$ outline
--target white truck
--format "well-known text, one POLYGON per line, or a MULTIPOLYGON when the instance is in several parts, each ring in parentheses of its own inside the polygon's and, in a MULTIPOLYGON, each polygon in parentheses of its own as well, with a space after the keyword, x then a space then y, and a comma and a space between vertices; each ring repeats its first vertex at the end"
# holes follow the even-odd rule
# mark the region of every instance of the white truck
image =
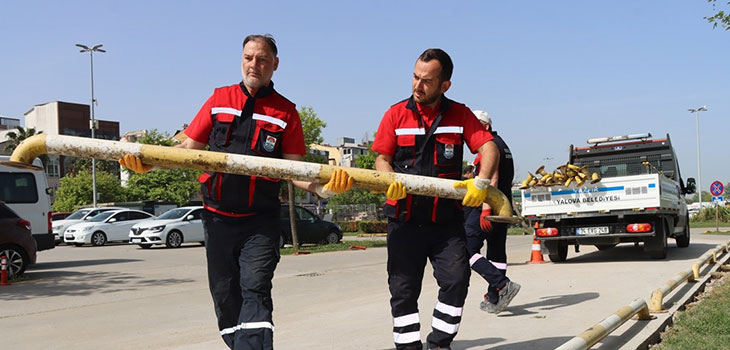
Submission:
MULTIPOLYGON (((38 251, 55 248, 54 237, 51 231, 50 204, 50 190, 48 186, 46 176, 40 159, 36 158, 32 163, 38 169, 23 169, 0 164, 0 201, 4 202, 22 218, 30 222, 32 235, 36 242, 38 251)), ((10 156, 0 156, 0 162, 9 162, 10 156)))
POLYGON ((689 217, 684 195, 695 192, 695 179, 688 178, 686 187, 681 178, 678 163, 668 135, 660 139, 650 139, 651 134, 642 134, 591 139, 588 147, 570 147, 569 163, 581 166, 588 166, 590 173, 597 172, 603 179, 595 184, 556 186, 530 188, 522 191, 522 214, 535 229, 536 239, 540 240, 551 261, 558 262, 566 260, 569 246, 594 245, 600 250, 606 250, 624 242, 643 243, 644 251, 656 259, 664 259, 667 253, 667 238, 674 238, 678 247, 687 247, 690 242, 689 217))

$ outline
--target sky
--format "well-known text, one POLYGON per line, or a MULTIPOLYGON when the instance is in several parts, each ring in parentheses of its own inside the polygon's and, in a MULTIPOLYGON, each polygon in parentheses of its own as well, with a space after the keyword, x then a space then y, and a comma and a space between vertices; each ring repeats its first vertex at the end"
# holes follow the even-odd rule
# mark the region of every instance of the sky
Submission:
POLYGON ((388 106, 410 96, 413 66, 421 51, 436 46, 451 54, 455 67, 447 97, 491 114, 494 127, 511 147, 517 170, 516 181, 545 163, 549 170, 567 161, 569 145, 584 146, 589 138, 650 132, 655 138, 670 134, 684 178, 697 176, 697 119, 687 109, 708 106, 699 118, 703 191, 715 180, 730 182, 730 162, 727 158, 730 103, 730 31, 714 28, 702 18, 714 14, 706 0, 621 1, 256 1, 27 1, 5 0, 0 3, 0 115, 21 119, 35 105, 55 101, 90 103, 89 57, 73 46, 103 44, 107 52, 94 55, 94 83, 97 119, 120 121, 120 132, 151 128, 170 133, 190 121, 215 88, 240 82, 241 40, 250 33, 272 33, 278 44, 280 65, 273 78, 277 91, 299 106, 311 106, 327 124, 322 136, 329 144, 344 136, 359 139, 371 138, 388 106))

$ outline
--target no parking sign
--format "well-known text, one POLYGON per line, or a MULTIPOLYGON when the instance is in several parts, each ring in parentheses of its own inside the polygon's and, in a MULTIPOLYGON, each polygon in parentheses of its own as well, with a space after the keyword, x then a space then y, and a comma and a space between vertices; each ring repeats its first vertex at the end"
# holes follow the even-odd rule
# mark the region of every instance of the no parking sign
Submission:
POLYGON ((713 196, 719 196, 723 194, 724 190, 724 185, 719 181, 715 181, 711 184, 710 189, 710 191, 713 196))

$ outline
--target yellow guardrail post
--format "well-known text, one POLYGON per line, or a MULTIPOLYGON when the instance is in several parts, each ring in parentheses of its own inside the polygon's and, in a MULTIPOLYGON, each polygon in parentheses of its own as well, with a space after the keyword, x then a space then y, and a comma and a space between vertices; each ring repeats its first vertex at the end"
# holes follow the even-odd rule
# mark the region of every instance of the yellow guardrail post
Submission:
POLYGON ((598 323, 570 340, 559 347, 555 350, 587 350, 604 338, 611 332, 624 323, 633 316, 638 315, 639 320, 647 320, 651 319, 646 302, 642 299, 637 299, 626 306, 622 307, 613 314, 598 323))
POLYGON ((672 279, 666 282, 664 286, 654 291, 652 294, 649 307, 649 311, 652 313, 656 313, 667 312, 662 309, 663 301, 663 297, 667 294, 673 290, 682 282, 691 278, 693 279, 693 270, 687 270, 680 273, 672 279))

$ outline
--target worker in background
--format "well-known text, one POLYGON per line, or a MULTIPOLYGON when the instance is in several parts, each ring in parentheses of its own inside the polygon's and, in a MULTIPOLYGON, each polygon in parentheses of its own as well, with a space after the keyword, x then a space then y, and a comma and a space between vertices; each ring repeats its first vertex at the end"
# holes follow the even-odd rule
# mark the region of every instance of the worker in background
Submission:
MULTIPOLYGON (((394 181, 388 188, 384 214, 388 217, 387 266, 394 340, 397 349, 422 349, 418 303, 426 261, 430 259, 439 288, 438 301, 433 312, 432 331, 427 338, 428 349, 448 349, 459 328, 470 275, 468 252, 466 246, 462 214, 459 201, 443 198, 407 194, 404 185, 394 181)), ((453 63, 448 54, 440 49, 426 49, 415 62, 412 83, 412 96, 390 107, 385 113, 379 126, 372 148, 377 154, 375 170, 461 180, 464 145, 468 146, 471 152, 481 154, 485 162, 476 178, 458 182, 454 186, 468 190, 463 205, 479 206, 484 202, 499 154, 490 134, 479 123, 472 112, 464 105, 446 98, 443 94, 450 88, 453 63)))
MULTIPOLYGON (((204 228, 209 285, 221 336, 230 349, 241 350, 273 349, 273 304, 271 294, 273 274, 279 260, 280 221, 279 180, 265 177, 238 175, 206 171, 200 177, 205 210, 202 216, 204 228)), ((188 138, 176 147, 201 150, 209 145, 211 151, 300 161, 305 152, 305 147, 301 122, 295 105, 277 92, 271 79, 279 63, 278 52, 274 38, 269 35, 248 35, 243 42, 242 67, 242 83, 216 89, 197 114, 185 132, 188 138)), ((333 194, 344 192, 352 186, 353 180, 341 169, 337 169, 327 184, 294 181, 295 185, 325 198, 333 194)), ((153 168, 133 154, 127 154, 118 162, 136 172, 146 172, 153 168)))
MULTIPOLYGON (((470 267, 486 280, 489 285, 483 300, 480 304, 480 309, 490 313, 498 313, 504 311, 520 289, 520 285, 506 277, 507 262, 506 257, 506 240, 508 224, 489 221, 488 217, 493 214, 488 204, 483 203, 481 209, 471 208, 465 209, 465 227, 467 238, 467 244, 470 254, 470 267), (487 254, 486 259, 480 252, 486 238, 487 244, 487 254)), ((473 110, 476 116, 485 130, 491 133, 499 152, 499 160, 495 165, 497 170, 491 179, 491 184, 496 184, 498 189, 505 194, 508 198, 512 198, 511 190, 514 173, 514 166, 511 151, 505 142, 491 127, 491 119, 487 111, 473 110)), ((474 161, 475 174, 485 165, 480 153, 474 161)))
MULTIPOLYGON (((462 176, 462 180, 465 180, 474 178, 475 175, 474 170, 474 166, 472 165, 466 165, 463 170, 462 176)), ((467 208, 471 208, 469 207, 464 207, 467 208)))

